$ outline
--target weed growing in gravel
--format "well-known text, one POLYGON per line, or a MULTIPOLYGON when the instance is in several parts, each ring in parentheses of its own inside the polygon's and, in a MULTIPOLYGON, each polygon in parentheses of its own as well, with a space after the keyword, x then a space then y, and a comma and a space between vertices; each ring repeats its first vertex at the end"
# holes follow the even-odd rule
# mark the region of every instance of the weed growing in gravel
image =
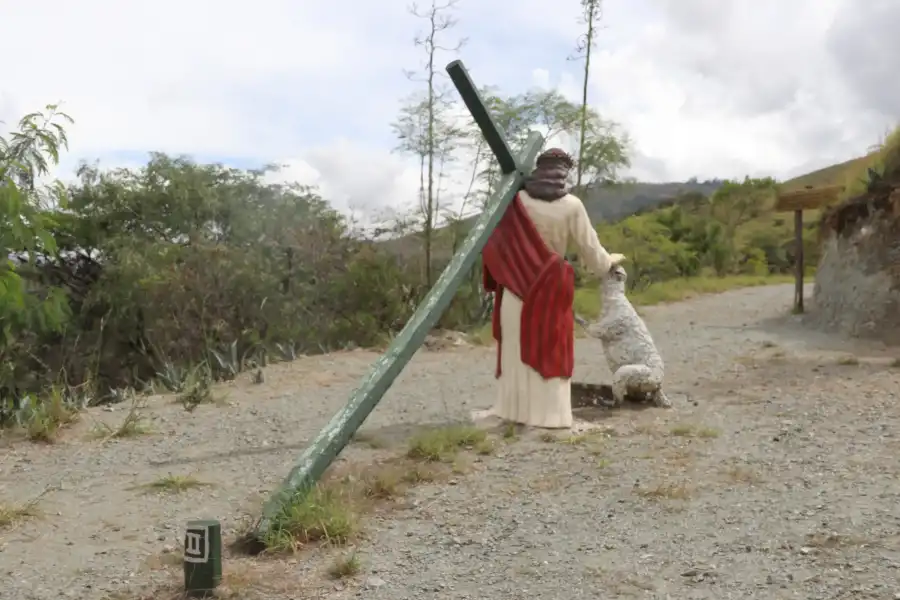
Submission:
POLYGON ((575 435, 571 435, 560 439, 559 441, 565 444, 570 445, 582 445, 586 443, 590 438, 589 434, 579 434, 575 435))
POLYGON ((671 427, 670 431, 671 435, 678 437, 716 438, 720 436, 720 431, 714 428, 708 427, 699 427, 689 424, 682 424, 671 427))
POLYGON ((636 493, 640 496, 645 498, 657 500, 661 499, 682 500, 690 499, 690 491, 684 484, 664 483, 651 488, 636 488, 636 493))
POLYGON ((464 448, 473 448, 487 439, 487 433, 483 430, 473 426, 459 425, 454 425, 449 427, 435 428, 419 433, 411 439, 407 456, 412 459, 436 462, 451 462, 458 450, 464 448))
POLYGON ((105 441, 113 439, 119 439, 133 437, 150 433, 150 429, 146 424, 146 419, 142 412, 142 407, 135 401, 119 425, 114 427, 102 422, 96 423, 92 430, 92 437, 105 441))
POLYGON ((28 439, 35 442, 52 443, 56 438, 60 429, 77 421, 79 417, 77 410, 68 404, 61 388, 54 386, 46 396, 38 399, 27 398, 23 400, 23 407, 19 412, 18 419, 28 439))
POLYGON ((511 441, 515 441, 519 436, 520 427, 516 423, 508 422, 504 426, 502 437, 506 440, 511 441))
POLYGON ((321 484, 311 489, 308 493, 299 495, 293 502, 289 503, 273 521, 272 525, 264 540, 265 546, 272 551, 291 551, 308 544, 320 541, 325 541, 338 545, 346 544, 359 530, 359 509, 346 486, 321 484))
POLYGON ((152 492, 181 493, 193 489, 210 485, 191 476, 169 474, 166 476, 149 483, 142 486, 145 490, 152 492))
POLYGON ((496 445, 493 439, 487 438, 478 443, 473 447, 476 453, 483 456, 492 455, 496 449, 496 445))
POLYGON ((352 437, 352 442, 367 446, 368 447, 374 449, 386 449, 389 445, 387 441, 372 434, 364 432, 356 432, 352 437))
POLYGON ((22 521, 39 516, 39 512, 37 509, 37 501, 32 501, 22 505, 9 505, 0 503, 0 530, 8 528, 22 521))
MULTIPOLYGON (((406 486, 423 481, 426 477, 424 469, 421 473, 417 470, 412 471, 400 464, 385 464, 376 469, 366 470, 360 480, 362 495, 367 498, 386 500, 397 498, 406 491, 406 486)), ((353 483, 348 480, 346 484, 353 483)))
POLYGON ((181 392, 177 395, 176 400, 182 404, 186 411, 193 412, 199 405, 213 403, 215 399, 212 392, 212 377, 209 367, 206 363, 200 363, 193 368, 186 376, 181 392))
POLYGON ((732 481, 738 483, 743 483, 752 484, 762 482, 762 477, 755 471, 746 467, 736 466, 732 466, 725 471, 726 476, 732 481))
POLYGON ((426 464, 422 464, 414 463, 407 468, 404 472, 403 479, 404 483, 412 485, 426 483, 431 483, 437 481, 440 475, 438 471, 426 464))
POLYGON ((641 435, 654 436, 660 433, 660 427, 654 424, 641 423, 634 426, 633 433, 637 435, 641 435))
POLYGON ((878 545, 878 541, 856 535, 845 535, 832 532, 830 533, 814 533, 806 535, 805 546, 813 548, 830 549, 878 545))
POLYGON ((670 433, 674 436, 685 437, 689 437, 693 435, 694 431, 694 427, 691 425, 686 425, 682 424, 671 427, 670 433))
POLYGON ((361 569, 361 564, 356 550, 349 553, 341 555, 332 563, 328 569, 328 574, 330 578, 338 580, 357 575, 361 569))
POLYGON ((860 361, 858 357, 854 355, 846 355, 838 358, 837 360, 837 364, 843 366, 856 366, 860 364, 860 361))

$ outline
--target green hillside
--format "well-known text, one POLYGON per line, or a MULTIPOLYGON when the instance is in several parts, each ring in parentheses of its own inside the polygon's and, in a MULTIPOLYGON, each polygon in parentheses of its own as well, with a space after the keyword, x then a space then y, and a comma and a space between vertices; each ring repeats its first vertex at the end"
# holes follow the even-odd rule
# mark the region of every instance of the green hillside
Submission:
POLYGON ((854 172, 864 170, 870 158, 870 154, 820 169, 794 178, 784 182, 779 186, 782 191, 791 191, 803 188, 807 186, 819 187, 845 184, 848 177, 854 172))

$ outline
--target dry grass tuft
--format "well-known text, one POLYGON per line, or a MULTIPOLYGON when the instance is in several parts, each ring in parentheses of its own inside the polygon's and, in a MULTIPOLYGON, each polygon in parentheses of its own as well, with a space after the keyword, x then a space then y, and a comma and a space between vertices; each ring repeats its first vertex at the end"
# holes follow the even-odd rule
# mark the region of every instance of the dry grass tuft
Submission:
POLYGON ((496 450, 496 444, 494 440, 490 438, 486 438, 486 439, 479 442, 474 446, 474 451, 479 455, 485 456, 494 454, 496 450))
POLYGON ((729 480, 736 483, 754 484, 762 482, 763 478, 756 470, 746 467, 735 465, 724 470, 724 473, 729 480))
POLYGON ((487 439, 487 433, 483 430, 473 426, 461 425, 430 429, 416 435, 411 439, 407 455, 409 459, 437 462, 451 462, 460 449, 473 448, 487 439))
POLYGON ((840 357, 836 361, 838 365, 845 366, 857 366, 860 364, 860 360, 857 356, 853 355, 845 355, 840 357))
POLYGON ((515 423, 509 422, 504 424, 502 435, 503 439, 509 441, 516 441, 519 437, 523 427, 515 423))
POLYGON ((328 568, 328 575, 331 579, 340 580, 357 575, 361 569, 361 563, 356 551, 352 551, 338 556, 332 564, 328 568))
POLYGON ((105 442, 114 439, 122 439, 147 434, 151 432, 146 423, 147 420, 142 411, 143 407, 135 400, 119 425, 114 427, 100 421, 94 425, 91 432, 91 437, 105 442))
POLYGON ((170 474, 140 487, 149 492, 154 492, 176 494, 190 490, 211 485, 211 484, 201 481, 191 476, 170 474))
POLYGON ((379 450, 388 448, 390 445, 388 441, 373 434, 357 431, 352 438, 352 442, 369 447, 369 448, 379 450))
POLYGON ((296 551, 309 544, 322 541, 337 545, 347 544, 359 531, 362 508, 360 499, 355 493, 354 486, 340 483, 319 484, 308 492, 299 495, 284 507, 275 518, 263 542, 269 551, 296 551))
POLYGON ((830 533, 819 533, 807 534, 804 544, 808 548, 833 549, 868 546, 877 546, 880 542, 862 536, 837 534, 832 532, 830 533))
POLYGON ((709 427, 700 427, 690 424, 681 424, 672 427, 670 430, 671 435, 678 437, 701 438, 705 438, 710 439, 719 437, 721 432, 717 429, 709 427))
POLYGON ((41 514, 37 508, 37 499, 24 504, 18 505, 0 504, 0 530, 10 528, 21 522, 29 519, 38 517, 41 514))
POLYGON ((655 500, 665 499, 670 500, 688 500, 691 496, 690 490, 686 485, 678 483, 663 483, 654 487, 648 488, 636 488, 635 493, 644 498, 655 500))

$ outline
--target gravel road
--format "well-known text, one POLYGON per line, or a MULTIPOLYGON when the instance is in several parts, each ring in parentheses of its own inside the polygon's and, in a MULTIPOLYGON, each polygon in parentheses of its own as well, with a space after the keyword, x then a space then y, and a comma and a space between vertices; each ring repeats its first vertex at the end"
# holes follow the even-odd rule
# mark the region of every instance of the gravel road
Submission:
MULTIPOLYGON (((792 286, 773 286, 735 291, 642 310, 667 364, 668 390, 676 409, 624 410, 591 415, 607 428, 588 443, 547 442, 538 432, 527 432, 492 456, 478 457, 471 472, 446 483, 414 487, 406 509, 373 515, 357 548, 363 568, 359 576, 335 584, 322 575, 332 550, 280 559, 234 559, 225 565, 233 580, 244 574, 248 585, 232 598, 510 599, 651 598, 703 599, 860 598, 900 599, 900 446, 896 349, 816 333, 789 314, 792 286)), ((55 445, 16 442, 0 448, 0 504, 20 504, 36 498, 40 515, 0 531, 0 595, 11 600, 164 597, 148 590, 179 578, 173 565, 187 519, 209 517, 221 519, 227 536, 242 529, 288 470, 293 458, 340 406, 377 354, 356 351, 308 358, 267 368, 265 384, 253 385, 247 376, 218 390, 225 402, 186 412, 169 398, 151 398, 145 410, 151 433, 106 443, 87 436, 97 421, 117 425, 128 410, 92 410, 55 445), (143 486, 167 474, 193 476, 209 485, 178 494, 148 493, 143 486)), ((492 403, 492 349, 462 347, 439 351, 421 350, 362 429, 368 435, 399 442, 416 427, 462 419, 492 403)), ((609 382, 598 341, 578 340, 576 380, 609 382)), ((360 462, 375 451, 354 443, 342 459, 360 462)))

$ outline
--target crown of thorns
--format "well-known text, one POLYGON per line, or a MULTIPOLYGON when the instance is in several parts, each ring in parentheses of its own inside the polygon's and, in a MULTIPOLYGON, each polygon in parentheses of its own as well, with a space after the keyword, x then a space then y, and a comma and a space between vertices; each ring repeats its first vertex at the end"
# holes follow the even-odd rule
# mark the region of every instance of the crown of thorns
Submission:
POLYGON ((574 161, 570 155, 561 149, 557 148, 552 148, 542 153, 537 159, 536 163, 557 162, 561 162, 568 168, 574 167, 574 161))

